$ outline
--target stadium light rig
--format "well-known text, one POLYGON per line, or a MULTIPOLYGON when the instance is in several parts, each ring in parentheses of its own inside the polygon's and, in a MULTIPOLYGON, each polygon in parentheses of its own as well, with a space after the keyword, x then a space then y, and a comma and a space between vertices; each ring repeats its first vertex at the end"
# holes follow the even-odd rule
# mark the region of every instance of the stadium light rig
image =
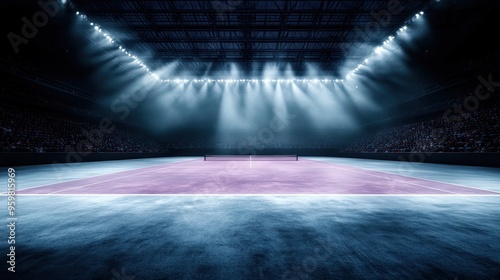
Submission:
MULTIPOLYGON (((126 49, 126 48, 118 44, 118 49, 133 60, 133 63, 138 65, 153 78, 163 83, 168 83, 172 82, 176 83, 205 82, 211 83, 216 82, 232 83, 239 82, 286 82, 291 83, 296 82, 309 83, 307 82, 316 83, 321 81, 317 79, 282 79, 274 80, 262 79, 242 79, 238 80, 218 79, 160 79, 158 75, 152 72, 146 64, 126 49)), ((366 58, 355 68, 348 73, 345 78, 348 79, 357 72, 369 63, 369 57, 382 51, 386 45, 390 44, 396 37, 391 35, 383 42, 383 45, 375 47, 373 52, 366 58)), ((103 31, 99 25, 90 21, 86 15, 76 10, 76 15, 80 17, 83 20, 87 21, 94 30, 102 34, 105 39, 111 44, 116 44, 114 38, 108 33, 103 31)), ((407 30, 407 23, 412 20, 417 20, 425 14, 421 11, 414 15, 411 20, 407 21, 398 31, 398 34, 407 30)), ((324 79, 320 82, 334 82, 336 83, 345 81, 342 79, 324 79)))
POLYGON ((109 43, 118 46, 118 50, 119 50, 125 55, 131 58, 134 63, 139 65, 143 69, 153 78, 156 80, 159 80, 159 78, 156 74, 152 73, 150 69, 138 58, 130 52, 124 47, 122 45, 116 44, 116 40, 111 36, 109 32, 105 32, 98 24, 91 21, 89 19, 85 14, 79 11, 76 11, 75 14, 82 20, 83 20, 87 21, 90 27, 97 32, 102 35, 105 40, 109 43))
POLYGON ((409 20, 407 20, 403 26, 399 28, 396 35, 391 35, 385 40, 384 41, 381 46, 379 46, 375 47, 372 53, 368 55, 368 57, 364 59, 362 63, 358 65, 358 66, 349 72, 348 73, 345 78, 349 79, 355 74, 363 67, 366 66, 369 62, 369 57, 374 55, 375 54, 379 54, 384 50, 384 46, 386 46, 392 42, 398 34, 404 33, 408 28, 408 24, 414 21, 418 20, 424 15, 424 11, 421 11, 417 13, 409 20))
POLYGON ((343 79, 210 79, 204 78, 206 79, 160 79, 160 82, 167 83, 175 83, 179 84, 186 83, 242 83, 255 83, 259 82, 268 83, 296 83, 300 82, 305 83, 336 83, 343 82, 343 79))
POLYGON ((110 33, 103 30, 100 25, 91 20, 83 13, 79 11, 75 11, 76 16, 88 23, 90 28, 101 35, 109 44, 116 45, 118 50, 131 59, 133 63, 141 67, 150 77, 159 82, 164 83, 174 83, 178 84, 193 83, 253 83, 261 82, 266 83, 311 83, 315 84, 322 83, 340 83, 344 81, 343 79, 334 78, 320 79, 302 79, 298 78, 288 79, 246 79, 226 79, 206 78, 202 79, 198 78, 190 79, 162 79, 155 73, 151 71, 147 65, 123 46, 117 43, 110 33))

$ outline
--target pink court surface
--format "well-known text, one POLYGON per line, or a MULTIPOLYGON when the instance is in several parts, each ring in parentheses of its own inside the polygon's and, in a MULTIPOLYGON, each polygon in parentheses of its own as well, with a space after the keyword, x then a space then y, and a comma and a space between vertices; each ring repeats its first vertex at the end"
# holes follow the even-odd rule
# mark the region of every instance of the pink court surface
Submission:
POLYGON ((373 170, 339 164, 300 158, 296 160, 248 160, 234 159, 212 160, 206 161, 202 158, 187 161, 167 163, 148 167, 90 177, 46 185, 36 186, 18 191, 18 194, 86 195, 90 194, 153 195, 195 195, 199 194, 208 195, 500 195, 500 193, 487 190, 373 170))

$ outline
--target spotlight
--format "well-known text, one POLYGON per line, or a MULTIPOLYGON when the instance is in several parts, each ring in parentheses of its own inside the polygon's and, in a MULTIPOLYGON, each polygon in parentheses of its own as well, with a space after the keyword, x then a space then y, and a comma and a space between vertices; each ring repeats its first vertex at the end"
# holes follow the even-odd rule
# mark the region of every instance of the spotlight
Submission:
POLYGON ((76 13, 76 15, 79 15, 80 14, 78 10, 76 13))

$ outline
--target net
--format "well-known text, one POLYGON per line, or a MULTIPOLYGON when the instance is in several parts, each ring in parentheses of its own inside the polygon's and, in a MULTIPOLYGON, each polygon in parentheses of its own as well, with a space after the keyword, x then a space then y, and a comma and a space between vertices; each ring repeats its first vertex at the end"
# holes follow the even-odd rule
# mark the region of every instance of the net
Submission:
POLYGON ((298 156, 296 155, 205 155, 204 157, 204 161, 298 161, 298 156))

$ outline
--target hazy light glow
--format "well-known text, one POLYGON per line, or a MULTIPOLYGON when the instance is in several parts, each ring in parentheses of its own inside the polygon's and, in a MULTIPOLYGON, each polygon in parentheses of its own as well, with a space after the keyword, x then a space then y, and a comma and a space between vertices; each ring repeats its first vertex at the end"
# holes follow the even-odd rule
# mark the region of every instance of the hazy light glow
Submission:
MULTIPOLYGON (((280 75, 279 71, 273 68, 274 66, 266 66, 267 70, 263 73, 265 78, 255 79, 257 78, 247 78, 239 77, 237 69, 235 65, 232 65, 231 74, 232 78, 226 77, 222 77, 214 78, 206 77, 202 79, 197 77, 183 78, 177 78, 173 77, 167 79, 161 78, 159 73, 154 73, 148 68, 144 62, 130 52, 122 45, 116 44, 117 49, 130 58, 133 63, 138 65, 150 75, 157 82, 166 84, 171 83, 250 83, 248 82, 256 83, 260 82, 267 83, 271 82, 276 83, 291 83, 299 81, 306 83, 338 83, 343 81, 343 79, 339 79, 335 77, 329 77, 325 79, 302 79, 294 78, 291 69, 286 69, 285 75, 280 75), (269 79, 269 73, 272 73, 272 79, 269 79)), ((114 45, 116 40, 107 32, 104 32, 98 24, 90 21, 79 12, 75 12, 82 17, 94 30, 99 32, 103 36, 107 43, 114 45)))
MULTIPOLYGON (((397 35, 391 35, 383 42, 383 46, 389 45, 395 38, 395 36, 402 34, 408 29, 408 27, 405 23, 401 28, 398 29, 397 35)), ((424 11, 420 11, 419 13, 415 14, 415 16, 411 19, 413 20, 408 20, 407 23, 411 22, 409 21, 414 21, 419 19, 424 15, 424 11)), ((348 73, 345 78, 351 78, 353 74, 359 71, 360 67, 359 66, 348 72, 348 73)), ((377 54, 378 55, 382 52, 383 48, 381 46, 377 46, 376 48, 375 46, 373 53, 377 54)), ((362 62, 365 64, 369 63, 368 62, 368 58, 364 58, 366 59, 362 62)))
MULTIPOLYGON (((331 129, 356 127, 359 114, 379 109, 376 98, 379 93, 370 83, 364 80, 369 75, 384 73, 385 69, 380 66, 387 62, 389 57, 401 58, 400 37, 411 37, 417 23, 408 22, 400 28, 405 33, 390 35, 378 46, 365 46, 367 51, 374 50, 361 61, 351 61, 347 68, 353 70, 341 73, 346 79, 325 75, 314 65, 309 65, 304 76, 296 76, 291 68, 281 69, 274 63, 266 64, 262 73, 244 76, 236 64, 231 64, 229 74, 198 76, 194 77, 182 72, 181 62, 171 62, 160 68, 153 71, 141 59, 122 44, 109 32, 77 11, 76 15, 82 21, 95 41, 100 47, 93 50, 93 56, 101 66, 95 76, 116 76, 108 81, 116 87, 115 91, 109 93, 111 101, 125 100, 136 91, 146 95, 143 101, 130 107, 130 111, 137 110, 135 114, 145 116, 144 124, 162 131, 186 127, 215 127, 217 131, 229 129, 247 131, 269 131, 271 122, 284 116, 290 116, 283 121, 287 128, 308 127, 318 131, 331 129)), ((423 11, 413 16, 422 19, 423 11)), ((404 65, 396 69, 404 71, 404 65)), ((384 79, 390 79, 390 75, 385 75, 384 79)))

